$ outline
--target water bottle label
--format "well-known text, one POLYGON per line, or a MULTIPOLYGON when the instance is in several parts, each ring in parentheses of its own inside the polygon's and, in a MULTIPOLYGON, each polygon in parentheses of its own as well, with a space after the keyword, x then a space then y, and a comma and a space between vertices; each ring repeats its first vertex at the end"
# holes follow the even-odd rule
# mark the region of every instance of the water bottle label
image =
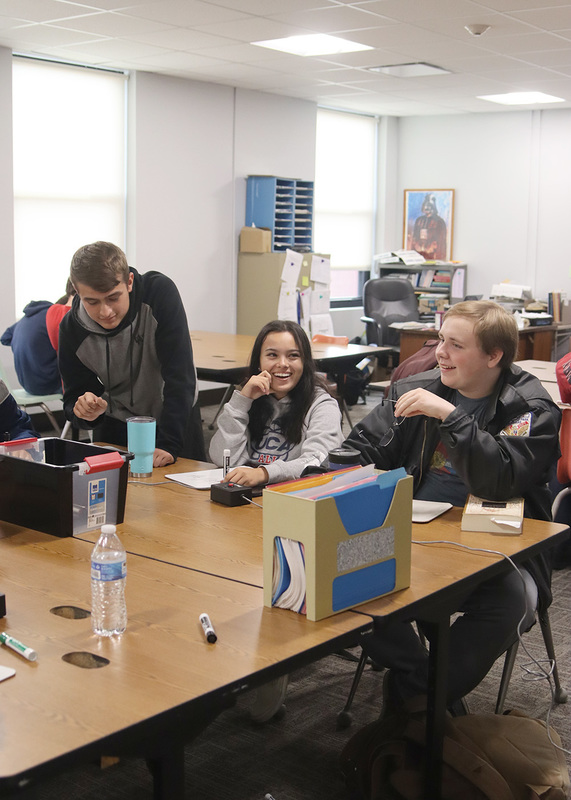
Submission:
POLYGON ((100 526, 106 522, 106 514, 107 478, 99 478, 88 481, 88 501, 87 524, 89 528, 100 526))
POLYGON ((93 580, 104 581, 115 581, 126 577, 126 561, 117 562, 99 563, 91 561, 91 577, 93 580))

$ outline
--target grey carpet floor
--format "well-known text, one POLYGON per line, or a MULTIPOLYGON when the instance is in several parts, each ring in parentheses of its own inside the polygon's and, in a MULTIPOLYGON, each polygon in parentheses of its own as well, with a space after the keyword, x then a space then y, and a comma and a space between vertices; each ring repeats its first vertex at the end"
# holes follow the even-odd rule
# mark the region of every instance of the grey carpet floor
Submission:
MULTIPOLYGON (((347 800, 347 794, 338 774, 337 755, 354 731, 379 716, 382 674, 366 668, 353 707, 353 726, 345 731, 336 730, 336 715, 343 707, 356 665, 333 654, 310 667, 291 675, 284 716, 260 727, 250 722, 245 698, 223 714, 185 750, 186 796, 198 800, 262 800, 268 791, 277 800, 347 800)), ((153 797, 151 780, 143 759, 124 758, 116 765, 103 770, 90 764, 49 780, 27 795, 36 800, 149 800, 153 797)), ((537 624, 523 639, 529 655, 520 647, 506 702, 506 708, 518 708, 529 715, 545 719, 552 699, 546 681, 531 681, 525 666, 532 658, 545 659, 545 651, 540 630, 537 624)), ((554 573, 554 600, 550 614, 562 684, 571 690, 571 569, 554 573)), ((468 700, 471 712, 493 713, 503 663, 501 659, 468 700)), ((565 748, 571 748, 571 704, 554 707, 551 713, 551 723, 560 735, 565 748)), ((354 424, 377 399, 369 397, 368 406, 356 406, 351 410, 354 424)), ((206 427, 217 409, 210 407, 203 412, 207 439, 211 434, 206 427)), ((567 755, 567 763, 571 768, 571 756, 567 755)))

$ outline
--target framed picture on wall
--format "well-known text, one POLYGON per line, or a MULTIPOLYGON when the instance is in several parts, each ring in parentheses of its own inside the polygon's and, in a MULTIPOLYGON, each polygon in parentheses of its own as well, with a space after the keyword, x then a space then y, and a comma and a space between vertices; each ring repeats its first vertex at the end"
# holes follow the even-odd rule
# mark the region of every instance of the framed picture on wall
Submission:
POLYGON ((403 247, 408 250, 416 250, 427 260, 433 260, 452 261, 452 242, 454 199, 454 189, 416 189, 404 191, 404 222, 403 247))

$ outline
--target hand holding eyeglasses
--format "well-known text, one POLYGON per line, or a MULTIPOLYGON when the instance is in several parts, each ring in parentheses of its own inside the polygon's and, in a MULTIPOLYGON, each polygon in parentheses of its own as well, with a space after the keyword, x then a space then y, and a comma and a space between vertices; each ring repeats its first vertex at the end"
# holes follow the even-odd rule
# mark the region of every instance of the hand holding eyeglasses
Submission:
POLYGON ((446 400, 431 392, 421 388, 417 388, 405 393, 395 402, 394 413, 396 418, 417 416, 422 415, 432 417, 444 421, 449 414, 454 410, 455 406, 446 400))

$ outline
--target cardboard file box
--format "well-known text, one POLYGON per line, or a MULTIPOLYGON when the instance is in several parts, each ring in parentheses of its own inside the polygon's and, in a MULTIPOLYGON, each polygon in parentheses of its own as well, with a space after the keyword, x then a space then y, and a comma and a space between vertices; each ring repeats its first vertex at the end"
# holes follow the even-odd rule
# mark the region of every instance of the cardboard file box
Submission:
POLYGON ((274 538, 281 537, 301 542, 304 546, 306 582, 306 613, 309 620, 315 621, 409 586, 410 578, 413 479, 400 469, 403 475, 395 485, 381 489, 375 484, 359 487, 343 495, 312 500, 269 489, 264 490, 263 528, 264 606, 271 606, 274 557, 274 538))
POLYGON ((262 253, 271 252, 272 247, 271 234, 270 229, 266 228, 248 227, 246 226, 241 229, 240 238, 240 252, 249 252, 262 253))
POLYGON ((124 515, 129 464, 132 453, 119 453, 116 449, 56 438, 34 439, 25 445, 20 442, 0 445, 0 520, 58 536, 69 536, 97 528, 106 523, 117 524, 123 521, 124 515), (17 458, 13 452, 26 448, 28 459, 17 458))

